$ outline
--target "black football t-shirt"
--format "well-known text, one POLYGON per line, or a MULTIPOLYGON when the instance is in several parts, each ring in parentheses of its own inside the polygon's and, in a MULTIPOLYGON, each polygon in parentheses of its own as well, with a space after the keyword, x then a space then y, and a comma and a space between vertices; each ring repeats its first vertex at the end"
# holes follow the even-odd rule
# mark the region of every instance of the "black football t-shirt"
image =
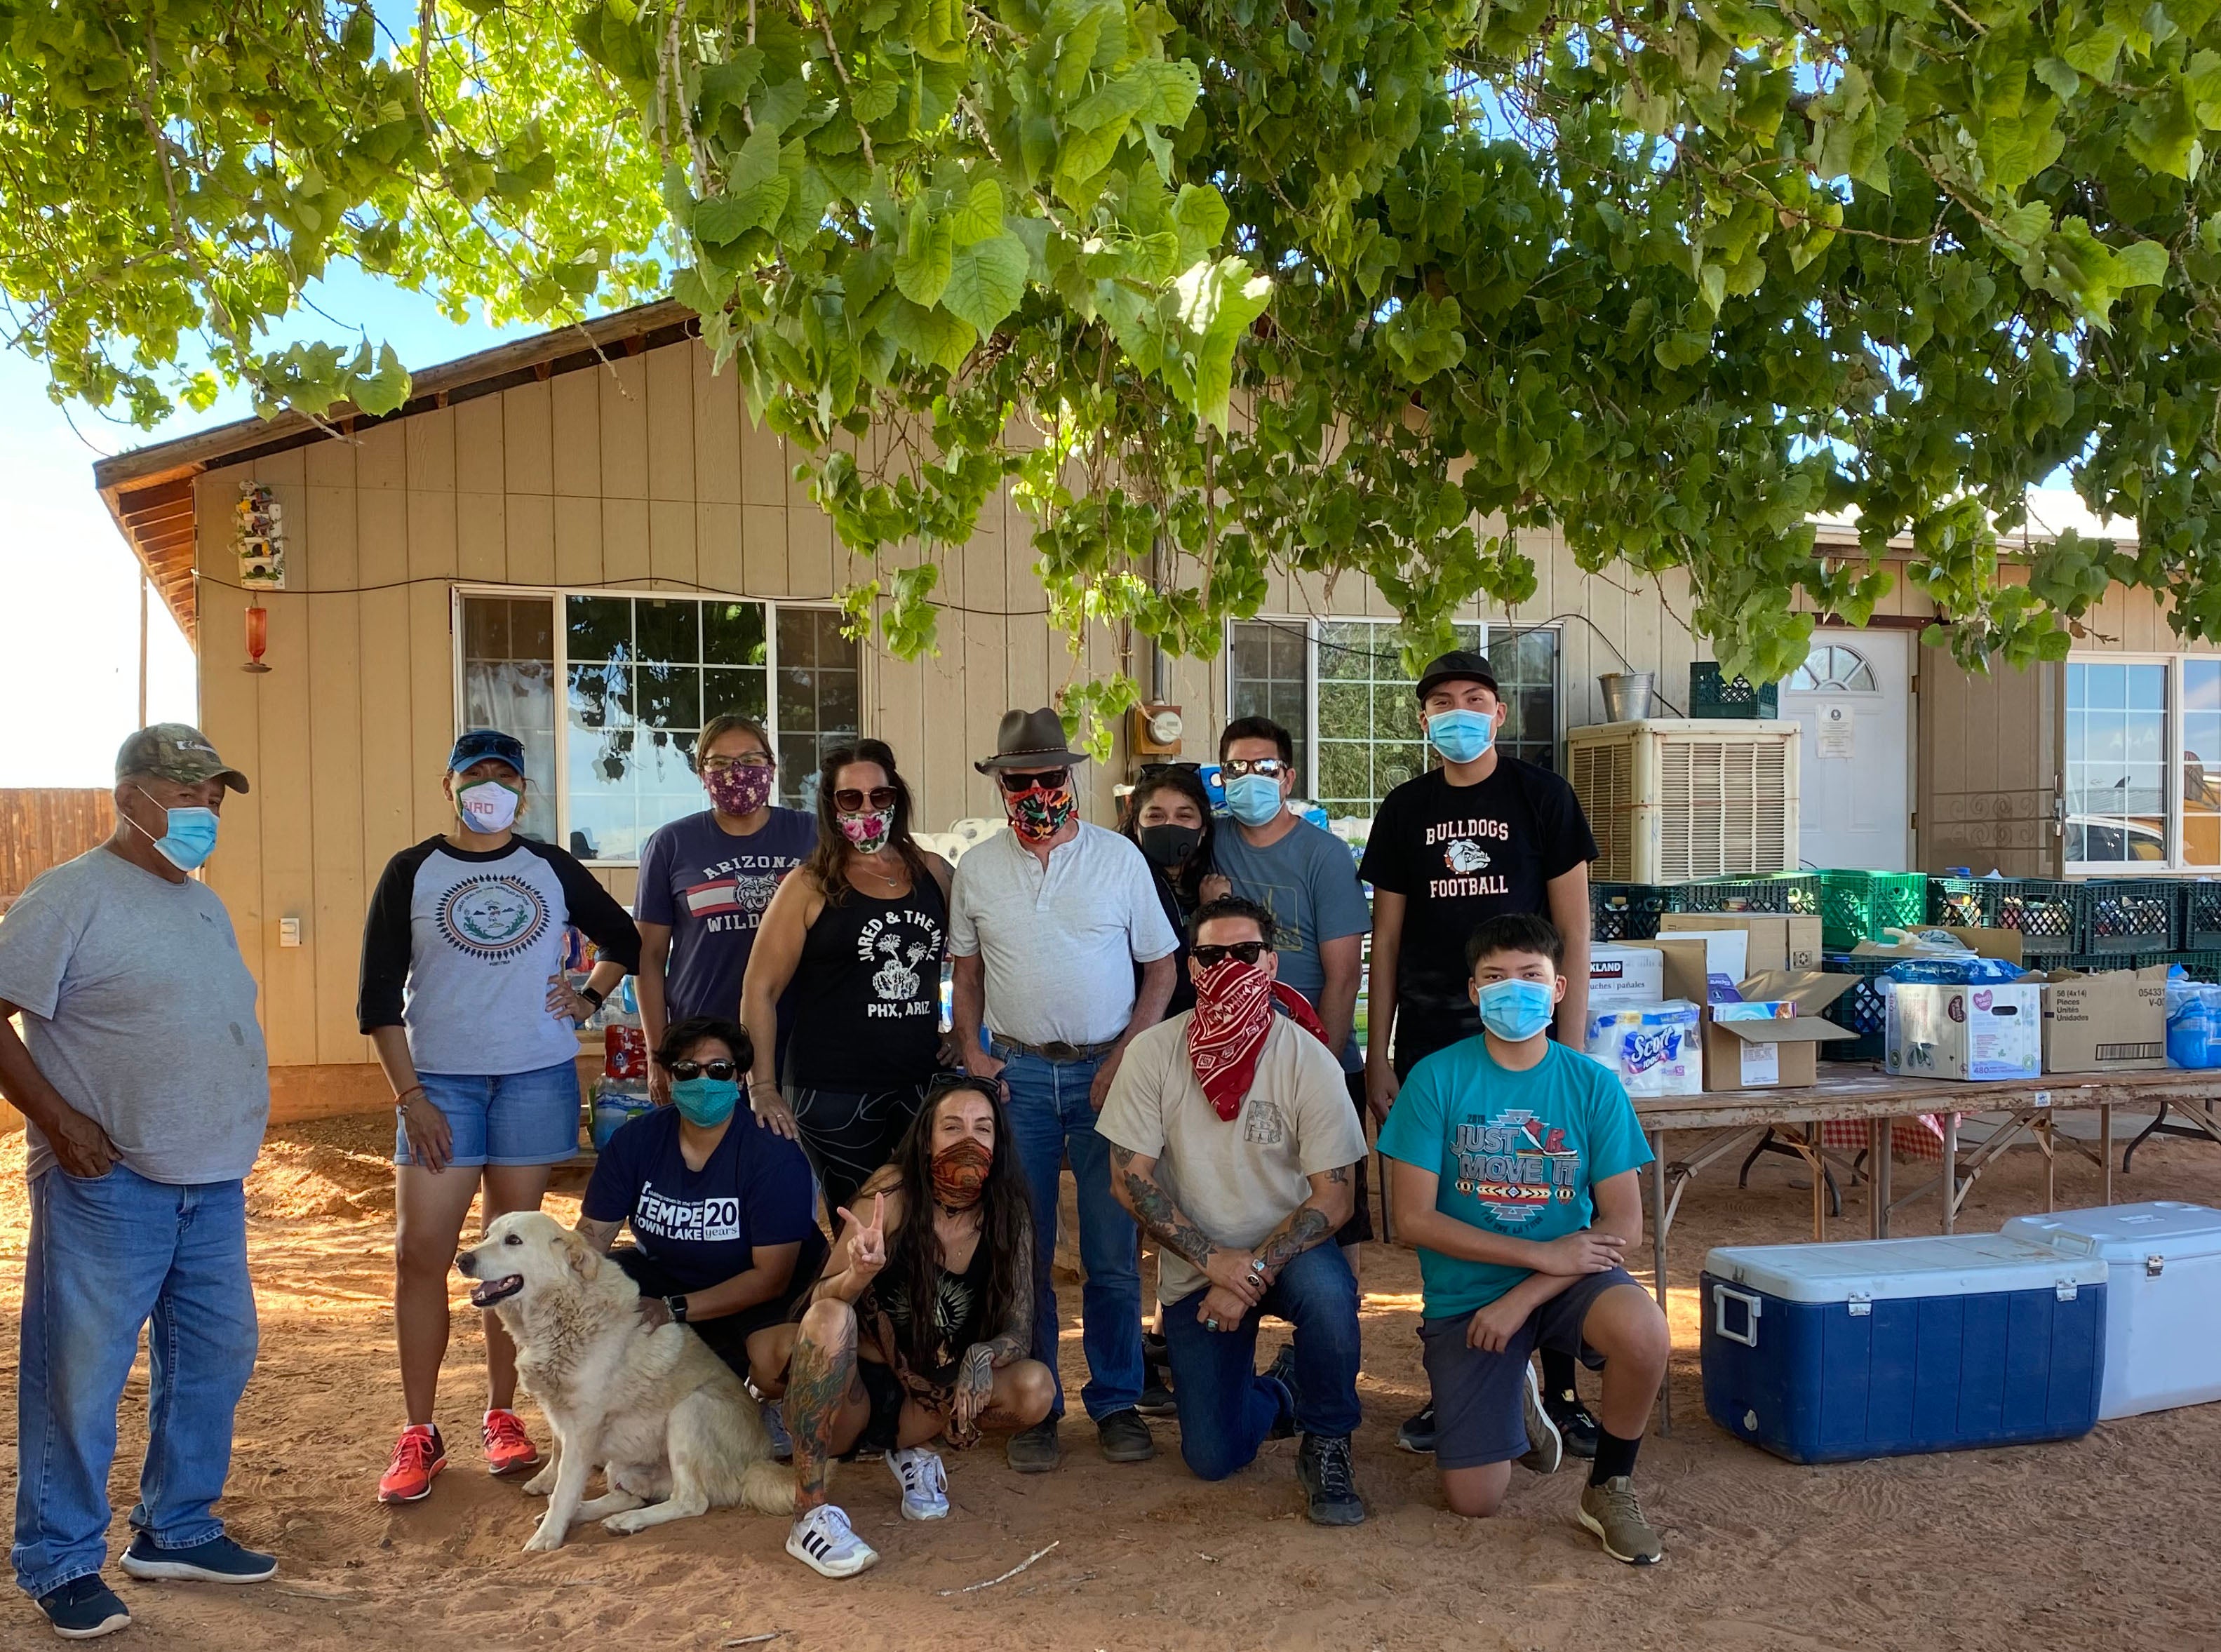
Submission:
POLYGON ((1398 1068, 1479 1030, 1467 989, 1465 946, 1474 929, 1490 917, 1506 913, 1548 914, 1548 881, 1597 857, 1597 846, 1573 790, 1561 777, 1500 754, 1492 773, 1474 786, 1453 786, 1439 767, 1398 785, 1384 799, 1368 837, 1360 871, 1366 882, 1406 898, 1397 966, 1398 1005, 1395 1047, 1398 1068))

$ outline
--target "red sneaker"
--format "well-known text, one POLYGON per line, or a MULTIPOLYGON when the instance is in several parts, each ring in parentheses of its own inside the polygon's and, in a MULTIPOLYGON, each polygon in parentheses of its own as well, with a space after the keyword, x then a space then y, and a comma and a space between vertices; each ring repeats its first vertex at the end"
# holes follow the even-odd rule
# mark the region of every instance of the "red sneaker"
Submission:
POLYGON ((379 1481, 379 1501, 390 1504, 418 1500, 428 1495, 432 1480, 446 1467, 445 1446, 435 1425, 411 1425, 404 1429, 394 1449, 389 1467, 379 1481))
POLYGON ((482 1437, 489 1474, 501 1476, 536 1467, 541 1460, 536 1447, 529 1438, 522 1422, 511 1410, 497 1409, 486 1411, 482 1425, 482 1437))

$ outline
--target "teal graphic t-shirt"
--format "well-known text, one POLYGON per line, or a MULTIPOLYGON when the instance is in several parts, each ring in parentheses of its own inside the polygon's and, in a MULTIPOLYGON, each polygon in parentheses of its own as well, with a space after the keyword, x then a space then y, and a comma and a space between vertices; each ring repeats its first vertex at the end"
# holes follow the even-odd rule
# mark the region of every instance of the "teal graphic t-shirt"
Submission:
MULTIPOLYGON (((1542 1243, 1586 1229, 1593 1218, 1592 1187, 1598 1183, 1649 1163, 1653 1156, 1619 1079, 1599 1063, 1554 1042, 1534 1068, 1515 1073, 1497 1064, 1482 1036, 1459 1042, 1417 1063, 1380 1132, 1379 1148, 1386 1156, 1439 1173, 1437 1211, 1488 1233, 1542 1243)), ((1419 1248, 1426 1318, 1471 1313, 1495 1300, 1530 1275, 1532 1270, 1448 1256, 1419 1248)))

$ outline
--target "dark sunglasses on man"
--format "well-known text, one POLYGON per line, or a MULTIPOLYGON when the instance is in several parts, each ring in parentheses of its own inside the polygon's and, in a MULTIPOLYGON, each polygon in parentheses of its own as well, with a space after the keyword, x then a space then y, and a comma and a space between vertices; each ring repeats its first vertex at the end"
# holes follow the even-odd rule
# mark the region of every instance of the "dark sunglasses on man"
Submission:
POLYGON ((877 787, 867 792, 854 788, 841 788, 833 792, 836 810, 848 813, 857 813, 867 810, 881 810, 893 808, 898 801, 898 792, 892 787, 877 787))
POLYGON ((1197 964, 1206 969, 1214 967, 1230 955, 1248 966, 1255 966, 1267 949, 1268 943, 1260 940, 1226 944, 1196 944, 1191 949, 1191 955, 1197 964))
POLYGON ((688 1081, 705 1076, 714 1080, 724 1081, 735 1079, 738 1071, 737 1064, 730 1059, 719 1058, 705 1063, 689 1060, 681 1060, 670 1065, 668 1071, 675 1080, 688 1081))
POLYGON ((1289 765, 1278 757, 1256 759, 1229 759, 1221 766, 1223 778, 1236 778, 1252 774, 1276 779, 1289 771, 1289 765))
POLYGON ((1008 795, 1017 796, 1035 790, 1054 791, 1063 788, 1071 777, 1069 768, 1045 772, 1000 771, 998 777, 1002 788, 1008 795))

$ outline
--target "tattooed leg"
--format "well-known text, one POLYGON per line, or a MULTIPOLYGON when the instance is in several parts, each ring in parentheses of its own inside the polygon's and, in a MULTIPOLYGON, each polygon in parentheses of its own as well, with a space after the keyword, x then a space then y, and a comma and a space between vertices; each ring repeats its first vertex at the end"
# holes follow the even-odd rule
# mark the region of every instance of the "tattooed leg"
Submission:
POLYGON ((868 1400, 856 1370, 857 1320, 850 1305, 828 1298, 813 1304, 801 1321, 785 1398, 783 1417, 793 1442, 798 1516, 824 1504, 833 1456, 855 1441, 868 1415, 868 1400))

